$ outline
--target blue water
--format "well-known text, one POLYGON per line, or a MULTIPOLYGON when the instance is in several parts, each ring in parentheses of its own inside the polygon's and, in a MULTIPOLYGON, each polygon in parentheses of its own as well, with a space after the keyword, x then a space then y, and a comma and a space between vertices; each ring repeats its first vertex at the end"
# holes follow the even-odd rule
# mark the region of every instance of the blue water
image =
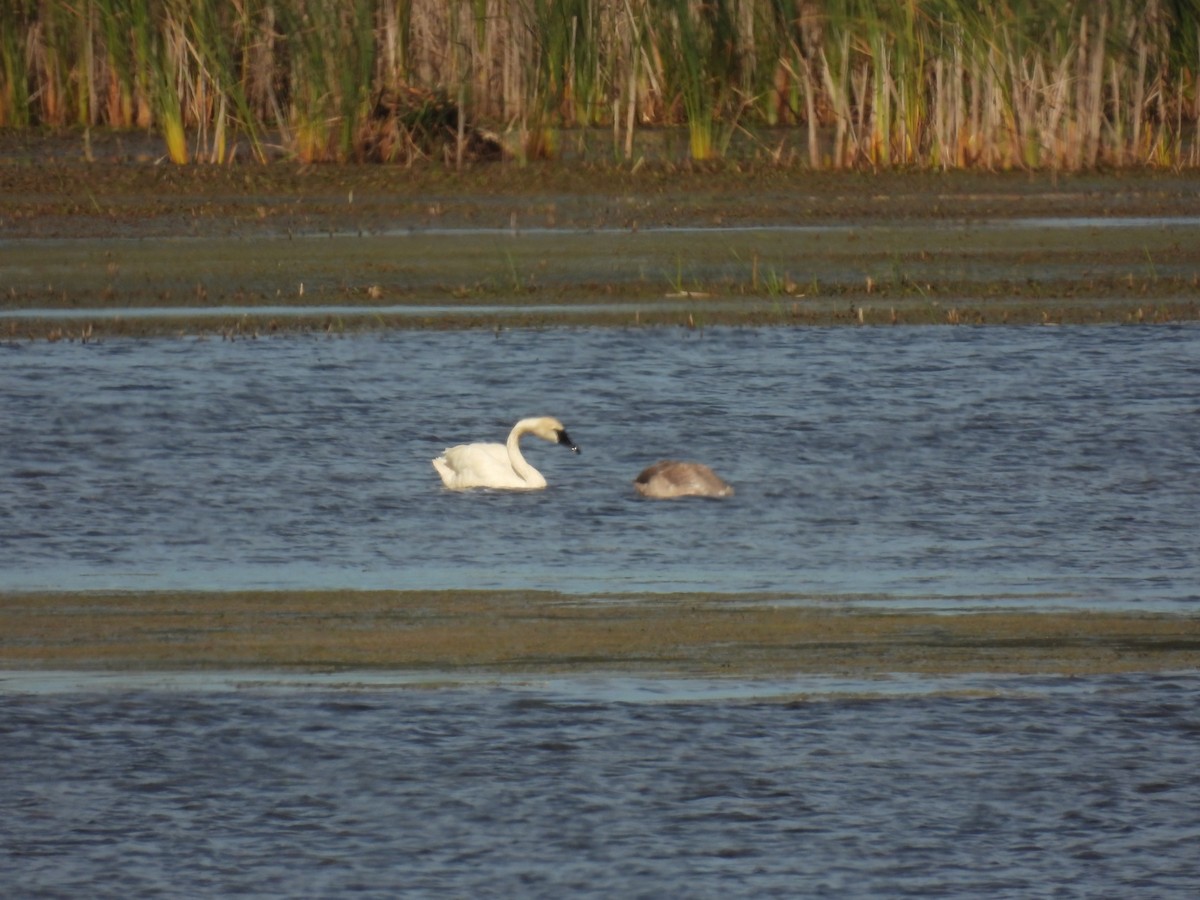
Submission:
POLYGON ((0 589, 537 587, 579 592, 713 589, 957 608, 990 604, 1191 610, 1200 587, 1200 328, 1106 327, 640 330, 571 330, 386 334, 237 341, 170 340, 0 345, 0 541, 5 553, 0 589), (562 418, 582 455, 527 439, 526 456, 548 477, 550 489, 533 495, 444 491, 428 461, 450 443, 503 439, 516 418, 545 412, 562 418), (652 502, 636 498, 630 483, 642 466, 666 456, 706 461, 737 488, 729 501, 652 502))
POLYGON ((1193 898, 1200 887, 1200 675, 998 680, 865 696, 838 693, 680 702, 667 691, 623 697, 591 681, 428 691, 369 688, 130 689, 0 694, 0 889, 6 897, 567 897, 1062 897, 1193 898))
MULTIPOLYGON (((0 590, 324 587, 518 587, 597 593, 698 589, 772 591, 801 602, 964 611, 997 606, 1196 611, 1200 583, 1200 328, 1186 327, 612 330, 407 333, 229 342, 196 339, 0 345, 0 590), (526 453, 551 482, 541 494, 448 493, 428 462, 449 443, 503 438, 515 418, 539 412, 562 417, 583 454, 529 441, 526 453), (706 461, 737 487, 732 500, 661 503, 636 498, 630 482, 644 464, 672 455, 706 461)), ((781 681, 494 677, 460 672, 440 687, 418 673, 0 673, 0 897, 125 897, 1118 897, 1193 898, 1200 889, 1200 675, 1194 672, 1085 677, 805 677, 781 681)))

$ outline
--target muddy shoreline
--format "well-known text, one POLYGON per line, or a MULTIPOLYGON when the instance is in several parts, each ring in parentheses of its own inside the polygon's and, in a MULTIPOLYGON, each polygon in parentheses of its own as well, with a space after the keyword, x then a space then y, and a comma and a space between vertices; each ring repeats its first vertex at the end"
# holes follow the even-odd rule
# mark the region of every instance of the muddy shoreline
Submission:
POLYGON ((26 154, 0 153, 0 340, 88 340, 159 335, 257 337, 283 332, 345 333, 392 328, 626 327, 630 326, 1159 323, 1200 320, 1200 175, 1148 171, 1061 176, 1050 173, 823 173, 744 162, 716 165, 555 163, 478 165, 458 174, 440 167, 247 165, 177 167, 110 159, 85 164, 65 154, 38 154, 33 146, 26 154))
POLYGON ((822 171, 750 158, 700 164, 651 154, 632 163, 596 157, 519 164, 513 161, 469 164, 461 172, 433 162, 408 166, 369 164, 303 165, 281 160, 272 163, 174 166, 162 162, 157 141, 144 135, 93 132, 87 161, 80 136, 49 133, 25 135, 0 130, 0 217, 6 238, 33 238, 231 236, 409 228, 507 228, 513 224, 569 228, 771 225, 804 223, 981 220, 1057 216, 1102 217, 1195 216, 1200 195, 1200 170, 1134 169, 1068 173, 1052 171, 822 171))
MULTIPOLYGON (((241 339, 300 332, 333 335, 392 328, 629 327, 656 326, 1163 323, 1200 320, 1200 176, 1194 173, 1046 174, 813 173, 762 165, 490 165, 455 173, 436 167, 250 165, 171 167, 121 157, 89 163, 30 144, 23 153, 0 152, 0 343, 171 336, 241 339)), ((261 669, 647 673, 764 676, 804 673, 1062 673, 1193 670, 1200 666, 1200 618, 1120 613, 994 611, 950 616, 777 603, 773 598, 690 596, 583 599, 555 594, 446 592, 0 594, 0 669, 134 671, 261 669)))
POLYGON ((351 670, 502 675, 615 673, 655 676, 764 678, 811 674, 866 676, 889 674, 951 675, 979 673, 1075 675, 1200 669, 1200 617, 1116 612, 986 610, 952 615, 852 607, 832 601, 797 603, 775 596, 686 594, 584 597, 547 592, 403 591, 316 591, 304 592, 7 594, 0 596, 0 671, 161 672, 198 671, 334 672, 351 670))

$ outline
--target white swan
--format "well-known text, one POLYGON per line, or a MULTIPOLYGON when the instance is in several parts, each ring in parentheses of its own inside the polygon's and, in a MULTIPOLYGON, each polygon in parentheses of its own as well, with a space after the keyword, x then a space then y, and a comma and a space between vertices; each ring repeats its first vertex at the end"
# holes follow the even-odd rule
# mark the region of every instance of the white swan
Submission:
POLYGON ((520 437, 528 433, 549 442, 566 445, 576 454, 580 450, 569 437, 562 423, 553 417, 535 417, 520 420, 512 429, 505 444, 493 443, 473 443, 447 448, 442 455, 432 460, 432 464, 439 474, 445 486, 453 490, 462 490, 474 488, 489 488, 513 490, 529 490, 546 488, 547 483, 543 475, 526 461, 519 448, 520 437))
POLYGON ((635 489, 643 496, 658 499, 669 499, 689 496, 712 497, 726 497, 734 495, 734 489, 705 465, 695 462, 664 460, 652 465, 642 471, 634 481, 635 489))

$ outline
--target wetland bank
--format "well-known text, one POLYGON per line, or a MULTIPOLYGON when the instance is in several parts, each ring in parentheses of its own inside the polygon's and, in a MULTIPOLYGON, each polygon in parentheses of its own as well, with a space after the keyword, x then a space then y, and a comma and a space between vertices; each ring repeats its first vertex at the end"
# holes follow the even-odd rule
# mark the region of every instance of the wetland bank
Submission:
POLYGON ((353 331, 403 328, 889 324, 1141 323, 1195 320, 1200 314, 1200 186, 1192 175, 1148 172, 1112 174, 827 173, 748 162, 628 165, 496 163, 456 173, 438 167, 306 166, 163 167, 124 161, 58 161, 19 161, 0 166, 0 276, 0 333, 11 340, 154 335, 256 336, 283 331, 353 331))
MULTIPOLYGON (((120 155, 84 164, 61 142, 52 154, 10 148, 0 172, 0 332, 8 346, 41 355, 56 341, 161 340, 441 331, 683 328, 844 326, 1181 323, 1200 318, 1200 182, 1189 173, 824 173, 758 163, 480 165, 456 173, 437 166, 157 166, 120 155)), ((957 616, 866 607, 839 612, 697 592, 666 600, 654 593, 589 604, 570 594, 466 594, 436 591, 388 595, 350 592, 3 594, 0 667, 127 669, 270 667, 573 672, 615 668, 672 674, 785 675, 806 671, 1084 673, 1196 668, 1196 618, 1128 612, 1010 610, 957 616)))
POLYGON ((273 592, 7 595, 0 598, 0 669, 93 672, 335 672, 406 671, 437 685, 468 675, 529 676, 596 674, 685 678, 787 679, 814 674, 866 678, 894 675, 1084 675, 1200 669, 1200 618, 1140 614, 998 611, 954 615, 872 610, 870 600, 849 605, 777 596, 689 594, 581 596, 539 591, 273 592))

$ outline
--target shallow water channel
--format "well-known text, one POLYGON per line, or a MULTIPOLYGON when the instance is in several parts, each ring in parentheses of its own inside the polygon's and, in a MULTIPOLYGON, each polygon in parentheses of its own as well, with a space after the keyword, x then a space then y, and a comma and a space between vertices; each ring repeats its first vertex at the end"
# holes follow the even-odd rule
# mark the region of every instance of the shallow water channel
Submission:
POLYGON ((182 339, 0 345, 0 415, 7 435, 0 447, 0 589, 453 588, 542 588, 584 593, 647 591, 768 591, 809 598, 960 609, 995 604, 1186 610, 1200 597, 1200 328, 1183 327, 764 329, 577 329, 370 334, 343 338, 296 336, 240 341, 182 339), (523 446, 551 486, 541 494, 444 491, 429 461, 450 443, 503 439, 516 418, 545 413, 560 417, 583 451, 579 456, 529 438, 523 446), (737 487, 731 500, 657 503, 636 498, 630 481, 645 464, 667 457, 702 459, 737 487))

